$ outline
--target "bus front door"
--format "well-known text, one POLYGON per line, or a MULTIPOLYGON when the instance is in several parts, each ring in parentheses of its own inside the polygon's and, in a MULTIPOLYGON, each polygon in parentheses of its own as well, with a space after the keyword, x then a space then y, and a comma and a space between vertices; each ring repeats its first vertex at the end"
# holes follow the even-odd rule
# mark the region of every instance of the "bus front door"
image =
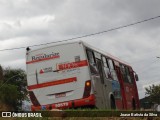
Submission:
POLYGON ((112 81, 106 78, 105 75, 103 68, 102 61, 100 59, 96 59, 98 71, 99 71, 100 80, 100 84, 102 84, 98 87, 102 87, 99 89, 102 89, 102 94, 103 104, 103 108, 105 108, 109 109, 110 107, 110 94, 112 90, 111 85, 112 87, 112 81))
POLYGON ((116 68, 117 76, 120 84, 120 88, 122 99, 122 104, 123 108, 121 109, 127 109, 126 102, 126 97, 124 91, 125 91, 124 88, 123 79, 121 74, 120 67, 119 66, 115 66, 116 68))

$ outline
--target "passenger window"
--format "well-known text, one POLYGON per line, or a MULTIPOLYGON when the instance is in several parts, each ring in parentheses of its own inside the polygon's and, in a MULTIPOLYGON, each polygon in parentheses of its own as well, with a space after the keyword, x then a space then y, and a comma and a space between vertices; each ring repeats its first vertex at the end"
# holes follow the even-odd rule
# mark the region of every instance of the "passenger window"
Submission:
POLYGON ((94 51, 95 58, 97 58, 101 60, 101 54, 97 52, 94 51))
POLYGON ((87 55, 89 62, 91 74, 98 74, 98 72, 95 62, 94 56, 92 51, 91 50, 87 50, 87 55))
POLYGON ((133 83, 132 77, 128 67, 123 65, 121 65, 121 72, 123 76, 123 79, 125 83, 133 83))
POLYGON ((110 59, 107 60, 109 65, 111 75, 113 80, 118 80, 116 72, 114 69, 114 65, 112 60, 110 59))
POLYGON ((113 61, 110 59, 108 59, 109 67, 111 70, 114 70, 113 61))
POLYGON ((134 76, 132 68, 129 67, 129 71, 132 83, 134 83, 134 76))
POLYGON ((104 76, 102 66, 102 61, 100 59, 96 59, 97 66, 99 71, 100 79, 101 77, 101 82, 104 83, 104 76))
POLYGON ((108 65, 105 57, 103 56, 102 55, 102 59, 104 67, 108 67, 108 65))
POLYGON ((110 68, 108 68, 104 66, 103 65, 104 73, 105 77, 107 78, 111 78, 112 77, 110 72, 109 69, 110 68))
POLYGON ((111 70, 111 73, 113 80, 118 80, 117 75, 115 71, 116 70, 111 70))
POLYGON ((87 50, 87 54, 89 62, 92 63, 96 63, 94 62, 94 58, 92 52, 93 51, 87 50))
POLYGON ((104 76, 107 78, 112 78, 111 74, 109 70, 107 61, 105 57, 103 55, 102 57, 103 64, 104 76))
POLYGON ((128 67, 125 66, 125 70, 127 78, 127 82, 130 83, 132 83, 129 71, 128 67))
POLYGON ((127 77, 125 72, 125 68, 124 65, 120 65, 121 73, 123 77, 124 82, 127 82, 127 77))

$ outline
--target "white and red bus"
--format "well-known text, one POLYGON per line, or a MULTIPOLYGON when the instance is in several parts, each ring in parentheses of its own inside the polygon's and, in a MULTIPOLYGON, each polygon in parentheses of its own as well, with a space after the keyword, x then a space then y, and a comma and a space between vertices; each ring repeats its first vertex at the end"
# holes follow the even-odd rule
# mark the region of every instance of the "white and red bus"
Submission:
POLYGON ((134 109, 139 108, 139 100, 137 88, 136 84, 137 76, 130 65, 120 60, 119 59, 97 49, 81 41, 77 41, 75 42, 70 42, 58 44, 52 46, 41 48, 36 50, 32 50, 29 48, 27 48, 26 56, 27 78, 28 89, 31 101, 33 105, 31 107, 33 111, 46 109, 46 110, 58 108, 57 109, 73 108, 82 107, 95 107, 105 109, 134 109))

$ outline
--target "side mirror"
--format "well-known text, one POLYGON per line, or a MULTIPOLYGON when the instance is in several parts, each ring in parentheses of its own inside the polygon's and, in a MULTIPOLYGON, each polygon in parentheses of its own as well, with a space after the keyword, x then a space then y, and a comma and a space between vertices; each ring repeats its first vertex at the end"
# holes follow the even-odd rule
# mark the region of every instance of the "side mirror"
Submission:
POLYGON ((135 76, 136 81, 139 81, 138 75, 136 73, 135 76))

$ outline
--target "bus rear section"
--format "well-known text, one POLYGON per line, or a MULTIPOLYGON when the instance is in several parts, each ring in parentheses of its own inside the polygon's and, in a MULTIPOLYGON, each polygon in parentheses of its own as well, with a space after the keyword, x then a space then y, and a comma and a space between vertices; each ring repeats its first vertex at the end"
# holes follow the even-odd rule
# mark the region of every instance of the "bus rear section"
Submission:
POLYGON ((91 80, 89 72, 88 64, 83 45, 81 42, 76 42, 74 43, 70 43, 52 46, 36 50, 33 50, 27 49, 26 57, 27 71, 27 81, 29 94, 33 105, 31 106, 32 110, 32 111, 39 110, 47 110, 56 108, 60 109, 67 108, 72 108, 84 106, 94 106, 95 102, 94 95, 92 94, 91 87, 91 80))

